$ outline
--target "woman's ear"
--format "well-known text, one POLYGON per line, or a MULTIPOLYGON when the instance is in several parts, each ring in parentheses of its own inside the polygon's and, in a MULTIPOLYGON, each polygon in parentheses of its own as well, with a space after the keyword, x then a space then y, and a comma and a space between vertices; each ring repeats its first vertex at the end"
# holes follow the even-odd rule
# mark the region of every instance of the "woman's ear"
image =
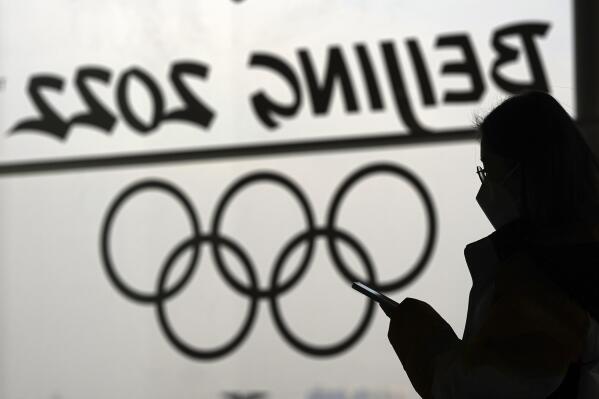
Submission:
POLYGON ((518 164, 513 170, 501 183, 502 187, 506 190, 514 204, 515 204, 522 215, 526 210, 524 206, 527 202, 526 198, 526 192, 525 190, 526 186, 525 182, 525 178, 522 165, 518 164))
POLYGON ((514 173, 506 184, 506 188, 513 197, 518 206, 520 214, 523 216, 528 216, 530 212, 529 206, 532 202, 528 192, 527 187, 530 187, 530 183, 526 181, 529 177, 523 164, 520 164, 514 173))

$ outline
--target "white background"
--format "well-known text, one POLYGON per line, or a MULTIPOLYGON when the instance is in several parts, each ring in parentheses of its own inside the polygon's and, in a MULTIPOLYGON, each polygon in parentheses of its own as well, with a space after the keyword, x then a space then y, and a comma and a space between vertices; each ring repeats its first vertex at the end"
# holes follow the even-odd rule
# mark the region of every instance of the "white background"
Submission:
MULTIPOLYGON (((494 54, 490 41, 493 30, 515 22, 540 21, 552 24, 546 37, 537 40, 553 95, 573 114, 572 31, 570 4, 565 0, 514 2, 446 1, 305 1, 247 0, 239 4, 228 1, 3 1, 0 8, 0 163, 83 156, 301 140, 364 136, 370 132, 407 133, 392 104, 378 46, 384 39, 396 42, 416 112, 425 125, 435 129, 471 126, 475 114, 484 114, 506 97, 489 77, 494 54), (65 91, 47 96, 65 118, 83 108, 72 83, 75 69, 87 65, 99 65, 113 70, 112 84, 97 87, 99 96, 114 110, 115 82, 121 72, 133 66, 144 68, 159 82, 170 107, 178 103, 166 77, 173 61, 194 59, 210 65, 209 79, 193 86, 218 114, 209 132, 185 123, 166 123, 148 136, 139 135, 120 119, 111 135, 85 127, 74 127, 65 142, 34 133, 6 134, 17 121, 36 114, 25 89, 32 74, 49 73, 65 77, 65 91), (261 88, 284 100, 289 89, 273 74, 248 68, 249 55, 257 51, 277 54, 298 68, 297 49, 308 49, 320 71, 330 45, 341 45, 351 65, 362 111, 348 116, 337 92, 328 116, 312 116, 303 78, 304 102, 296 118, 282 120, 280 129, 270 132, 255 118, 248 98, 261 88), (439 101, 445 89, 467 89, 467 79, 440 75, 442 64, 460 59, 460 52, 434 47, 438 35, 468 32, 482 67, 486 91, 482 102, 448 106, 439 101), (387 110, 371 113, 352 46, 364 42, 373 53, 387 110), (423 108, 405 45, 405 38, 416 38, 425 54, 437 95, 437 107, 423 108)), ((342 355, 321 359, 305 356, 286 344, 277 332, 266 302, 261 303, 253 331, 237 351, 217 361, 190 360, 171 346, 157 325, 154 308, 127 301, 109 282, 100 259, 101 224, 111 202, 124 187, 146 178, 161 178, 182 188, 199 212, 203 231, 207 233, 220 197, 233 182, 248 173, 267 170, 284 174, 301 186, 313 208, 317 225, 324 226, 330 201, 338 185, 355 170, 379 161, 401 165, 416 174, 431 193, 439 220, 435 250, 423 274, 410 286, 391 295, 399 301, 407 296, 427 301, 462 335, 471 281, 463 257, 464 246, 492 231, 474 199, 479 183, 474 171, 478 154, 476 142, 467 141, 329 153, 265 156, 261 158, 6 176, 0 181, 0 398, 221 398, 225 392, 267 391, 269 398, 303 398, 339 392, 347 398, 368 397, 417 398, 386 337, 387 321, 380 310, 363 339, 342 355)), ((338 224, 360 239, 371 256, 381 280, 388 281, 404 273, 417 256, 426 236, 426 216, 416 194, 405 182, 385 175, 364 181, 350 192, 343 206, 338 224)), ((114 228, 113 251, 123 277, 138 289, 153 290, 164 258, 190 231, 181 208, 165 195, 150 193, 141 195, 124 207, 114 228)), ((360 317, 364 300, 335 272, 323 241, 317 241, 315 258, 305 279, 281 300, 285 317, 296 333, 313 343, 330 343, 346 335, 360 317)), ((303 230, 303 221, 294 200, 273 185, 255 185, 237 197, 227 213, 223 230, 242 244, 255 263, 261 287, 268 285, 274 257, 291 237, 303 230)), ((168 307, 175 327, 186 340, 202 348, 224 343, 241 323, 248 301, 231 290, 219 276, 206 248, 197 272, 188 287, 168 307)), ((131 98, 141 116, 150 107, 143 89, 137 88, 131 98)), ((504 70, 512 76, 527 79, 526 63, 520 60, 504 70)), ((231 267, 242 280, 240 268, 231 267)))

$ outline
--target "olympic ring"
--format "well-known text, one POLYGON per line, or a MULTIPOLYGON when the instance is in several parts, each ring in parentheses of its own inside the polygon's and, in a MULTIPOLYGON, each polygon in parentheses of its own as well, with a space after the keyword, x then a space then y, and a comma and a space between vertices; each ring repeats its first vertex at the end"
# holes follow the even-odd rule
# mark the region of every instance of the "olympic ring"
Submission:
MULTIPOLYGON (((231 199, 244 187, 254 182, 264 181, 278 184, 290 191, 297 199, 302 208, 307 226, 307 231, 314 231, 314 221, 313 214, 305 195, 295 184, 286 178, 276 174, 267 172, 262 172, 249 175, 239 180, 228 189, 221 199, 215 213, 212 228, 213 235, 220 236, 220 229, 224 212, 231 199)), ((273 287, 269 290, 258 290, 257 294, 260 297, 270 297, 282 294, 293 286, 308 266, 313 253, 314 241, 310 236, 307 248, 298 271, 292 276, 288 282, 281 287, 273 287)), ((230 285, 233 289, 246 296, 251 290, 245 287, 236 280, 229 272, 220 253, 218 245, 213 245, 213 251, 214 257, 219 271, 221 275, 230 285)))
MULTIPOLYGON (((221 237, 211 237, 199 236, 190 239, 179 245, 168 258, 165 265, 160 274, 157 290, 158 292, 156 303, 157 316, 163 331, 173 345, 189 357, 208 360, 211 359, 216 359, 225 355, 240 345, 249 333, 253 324, 257 310, 258 296, 251 296, 251 301, 250 308, 242 327, 237 335, 228 343, 219 348, 208 350, 194 348, 180 339, 171 326, 168 320, 164 306, 164 302, 169 296, 164 293, 165 289, 165 285, 174 262, 183 251, 190 246, 198 247, 205 241, 209 241, 214 245, 217 241, 219 245, 223 244, 234 252, 245 269, 253 286, 257 285, 257 278, 248 257, 242 249, 229 240, 221 237)), ((186 284, 189 279, 186 279, 181 288, 186 284)))
MULTIPOLYGON (((374 301, 366 300, 367 308, 356 330, 341 342, 327 347, 319 347, 312 345, 306 343, 291 333, 282 316, 277 301, 277 296, 270 297, 271 312, 278 330, 289 343, 297 349, 304 353, 316 356, 328 356, 340 353, 352 346, 365 332, 373 315, 374 305, 374 301)), ((284 262, 295 247, 304 240, 315 236, 322 235, 328 238, 333 237, 340 238, 350 245, 359 256, 363 263, 366 269, 368 277, 367 283, 372 286, 378 286, 376 283, 375 271, 364 249, 359 245, 357 241, 348 234, 341 231, 319 230, 312 232, 305 232, 298 235, 285 246, 276 262, 276 264, 270 285, 275 286, 284 264, 284 262)))
MULTIPOLYGON (((399 278, 395 281, 377 285, 378 289, 383 292, 388 292, 397 290, 405 286, 415 279, 422 271, 431 255, 436 237, 436 220, 433 203, 424 186, 416 177, 405 169, 396 165, 388 164, 376 164, 365 168, 355 173, 345 180, 341 185, 333 199, 328 215, 328 229, 332 231, 336 230, 336 221, 340 206, 343 198, 354 184, 360 180, 372 174, 381 172, 390 173, 405 179, 413 185, 425 205, 428 217, 428 238, 424 248, 417 261, 410 272, 405 276, 399 278)), ((354 276, 344 262, 336 247, 335 242, 329 234, 327 242, 331 254, 334 260, 333 264, 337 267, 338 271, 349 281, 359 281, 358 277, 354 276)))
POLYGON ((100 248, 103 265, 109 280, 122 295, 135 302, 154 305, 159 325, 167 339, 178 351, 194 359, 203 360, 218 359, 231 353, 248 337, 256 317, 258 302, 263 299, 268 300, 275 325, 282 338, 291 346, 303 354, 320 357, 332 356, 347 350, 357 343, 366 332, 374 314, 374 303, 366 299, 366 308, 357 326, 350 334, 339 341, 326 346, 309 343, 293 333, 283 318, 278 300, 279 296, 295 287, 307 273, 312 260, 315 239, 325 239, 331 260, 336 270, 348 284, 361 278, 356 277, 347 266, 337 248, 337 242, 341 241, 353 250, 365 269, 368 283, 385 293, 401 289, 422 273, 432 253, 436 237, 436 219, 433 202, 425 186, 413 173, 397 165, 386 163, 378 163, 356 170, 340 185, 333 196, 324 227, 317 226, 314 220, 314 213, 306 196, 296 183, 283 175, 273 172, 255 172, 242 177, 233 183, 224 193, 217 205, 211 225, 211 233, 202 232, 199 219, 190 201, 179 188, 170 183, 152 179, 140 181, 125 188, 110 204, 102 225, 100 248), (359 181, 378 173, 389 173, 403 179, 413 187, 424 204, 427 215, 428 237, 422 252, 412 268, 406 275, 385 283, 378 282, 375 268, 365 248, 348 232, 337 228, 337 217, 343 200, 351 188, 359 181), (164 192, 180 203, 189 219, 191 227, 191 234, 183 238, 167 257, 157 279, 155 293, 148 293, 134 288, 124 281, 116 270, 111 250, 112 227, 122 206, 136 195, 148 190, 156 190, 164 192), (292 194, 299 204, 305 220, 305 228, 288 240, 275 259, 268 288, 260 288, 255 266, 242 245, 220 232, 227 208, 236 195, 249 186, 258 183, 268 183, 277 185, 292 194), (211 253, 220 276, 234 291, 250 300, 249 310, 238 332, 226 343, 216 348, 202 349, 184 341, 176 332, 168 318, 166 303, 187 286, 199 264, 202 247, 207 244, 212 247, 211 253), (250 284, 246 286, 233 276, 222 255, 222 249, 230 250, 244 269, 250 284), (284 267, 291 254, 302 244, 306 246, 298 268, 286 282, 279 282, 284 267), (192 255, 182 276, 168 288, 167 281, 177 259, 185 250, 192 250, 192 255))
MULTIPOLYGON (((181 191, 168 183, 157 180, 148 180, 134 184, 122 192, 115 200, 111 206, 104 221, 102 231, 102 244, 101 255, 105 269, 111 281, 122 294, 134 301, 145 303, 155 303, 159 294, 146 294, 128 286, 119 276, 114 267, 110 249, 110 236, 114 220, 120 208, 128 198, 139 192, 151 189, 157 189, 173 195, 183 206, 192 225, 192 237, 196 237, 200 235, 199 220, 191 203, 183 194, 181 191)), ((186 272, 183 276, 165 295, 171 296, 177 293, 191 276, 195 265, 199 257, 199 247, 195 248, 186 272)))

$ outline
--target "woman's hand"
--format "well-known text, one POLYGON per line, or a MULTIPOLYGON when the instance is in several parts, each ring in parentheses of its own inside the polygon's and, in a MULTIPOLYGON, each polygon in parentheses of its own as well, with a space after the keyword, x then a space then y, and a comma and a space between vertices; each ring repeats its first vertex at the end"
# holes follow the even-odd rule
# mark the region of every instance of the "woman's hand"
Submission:
POLYGON ((390 313, 390 323, 388 333, 388 338, 409 378, 416 391, 424 398, 431 398, 430 392, 434 368, 433 360, 435 356, 451 348, 460 342, 449 324, 427 303, 413 298, 405 298, 398 306, 392 309, 383 309, 390 313))

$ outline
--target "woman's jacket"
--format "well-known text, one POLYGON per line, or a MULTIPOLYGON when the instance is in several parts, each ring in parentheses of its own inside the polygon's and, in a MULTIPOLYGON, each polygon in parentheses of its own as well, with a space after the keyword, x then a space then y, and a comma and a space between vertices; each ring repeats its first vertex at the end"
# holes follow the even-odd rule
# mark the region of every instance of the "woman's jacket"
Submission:
POLYGON ((464 252, 472 280, 465 330, 461 341, 450 327, 434 309, 424 302, 407 297, 393 314, 389 332, 389 338, 417 392, 424 398, 445 399, 470 399, 599 398, 599 268, 599 232, 591 226, 580 225, 534 231, 525 221, 518 220, 482 239, 467 245, 464 252))

